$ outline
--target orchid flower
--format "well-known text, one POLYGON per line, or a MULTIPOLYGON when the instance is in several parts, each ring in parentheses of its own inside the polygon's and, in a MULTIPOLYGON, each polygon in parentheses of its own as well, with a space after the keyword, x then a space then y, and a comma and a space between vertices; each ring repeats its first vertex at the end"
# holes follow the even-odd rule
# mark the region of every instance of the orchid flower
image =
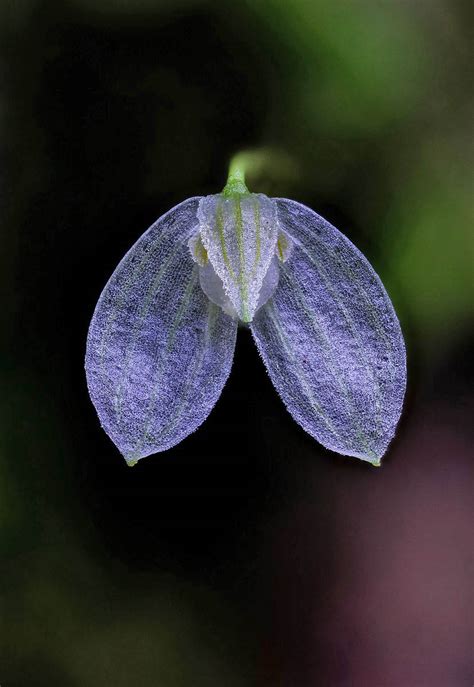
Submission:
POLYGON ((118 265, 101 294, 88 330, 86 369, 89 392, 103 427, 131 466, 143 457, 170 449, 196 430, 209 415, 220 395, 231 370, 238 326, 248 326, 274 386, 297 424, 327 449, 379 465, 399 421, 406 384, 406 361, 404 341, 393 307, 381 281, 367 260, 343 234, 308 207, 291 200, 248 192, 241 167, 233 164, 223 193, 187 199, 164 214, 142 235, 118 265))

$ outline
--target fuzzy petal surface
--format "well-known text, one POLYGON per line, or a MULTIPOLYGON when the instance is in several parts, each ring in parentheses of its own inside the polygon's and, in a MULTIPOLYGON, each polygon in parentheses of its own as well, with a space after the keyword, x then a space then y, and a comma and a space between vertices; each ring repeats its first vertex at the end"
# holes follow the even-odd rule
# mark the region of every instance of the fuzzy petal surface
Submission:
POLYGON ((212 266, 222 283, 223 289, 232 304, 237 317, 244 322, 251 321, 259 304, 262 287, 276 250, 278 235, 278 227, 275 201, 262 194, 246 194, 228 198, 220 194, 203 197, 200 204, 198 214, 201 238, 212 266))
POLYGON ((292 240, 293 248, 290 258, 281 266, 278 286, 272 298, 257 314, 251 325, 253 336, 274 385, 294 419, 313 437, 330 450, 378 464, 394 434, 401 412, 406 384, 406 356, 404 342, 399 323, 388 295, 379 278, 365 257, 342 233, 309 208, 292 200, 276 199, 280 226, 292 240))
POLYGON ((175 207, 156 221, 141 237, 120 262, 100 296, 89 329, 85 364, 89 391, 104 429, 131 465, 141 458, 174 446, 191 433, 206 419, 220 395, 231 368, 238 324, 205 296, 199 284, 198 266, 193 262, 188 245, 189 237, 198 230, 197 211, 200 198, 191 198, 175 207))

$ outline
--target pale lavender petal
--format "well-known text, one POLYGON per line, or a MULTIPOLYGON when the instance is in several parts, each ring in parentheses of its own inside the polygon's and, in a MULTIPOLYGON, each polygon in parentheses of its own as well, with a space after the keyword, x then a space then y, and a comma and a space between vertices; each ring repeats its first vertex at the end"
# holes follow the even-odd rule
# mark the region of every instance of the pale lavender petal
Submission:
POLYGON ((236 314, 243 322, 251 321, 258 306, 263 283, 275 253, 278 237, 278 231, 275 202, 262 194, 244 194, 226 198, 220 194, 204 197, 199 206, 198 215, 200 226, 200 235, 211 265, 222 283, 222 287, 236 314))
POLYGON ((331 450, 378 464, 394 434, 400 416, 406 385, 406 353, 399 323, 390 300, 379 278, 364 256, 343 234, 310 209, 296 202, 284 199, 276 199, 280 226, 293 241, 293 250, 288 260, 280 266, 279 284, 272 298, 259 312, 251 325, 253 336, 272 380, 292 416, 309 434, 331 450))
POLYGON ((196 214, 200 198, 192 198, 180 204, 158 219, 143 235, 121 261, 101 294, 89 329, 86 357, 86 369, 89 391, 103 427, 131 465, 142 457, 171 448, 192 432, 206 419, 220 395, 231 368, 236 336, 237 324, 217 306, 210 302, 199 285, 198 266, 193 262, 188 245, 189 236, 198 229, 196 214))

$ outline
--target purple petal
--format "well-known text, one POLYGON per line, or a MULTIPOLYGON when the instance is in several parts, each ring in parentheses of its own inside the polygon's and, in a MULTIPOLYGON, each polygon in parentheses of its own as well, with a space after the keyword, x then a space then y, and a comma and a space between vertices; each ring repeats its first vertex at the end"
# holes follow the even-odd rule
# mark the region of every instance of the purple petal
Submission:
POLYGON ((331 450, 378 464, 394 434, 400 416, 406 385, 406 353, 400 326, 390 300, 379 278, 367 260, 344 235, 309 208, 290 200, 277 199, 280 226, 294 242, 291 257, 280 268, 279 284, 273 297, 257 315, 251 326, 253 336, 275 386, 292 416, 309 434, 331 450))
POLYGON ((187 243, 191 234, 198 229, 196 214, 200 198, 192 198, 180 204, 158 219, 143 235, 121 261, 101 294, 91 322, 87 341, 86 370, 89 391, 103 427, 131 465, 142 457, 171 448, 192 432, 206 419, 220 395, 231 368, 236 336, 237 324, 217 306, 211 303, 199 286, 198 267, 192 260, 187 243))

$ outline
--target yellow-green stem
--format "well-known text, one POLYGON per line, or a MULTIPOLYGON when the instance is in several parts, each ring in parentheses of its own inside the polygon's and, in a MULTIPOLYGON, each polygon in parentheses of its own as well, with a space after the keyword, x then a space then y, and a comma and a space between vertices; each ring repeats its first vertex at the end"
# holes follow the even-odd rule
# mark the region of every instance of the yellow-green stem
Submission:
POLYGON ((245 175, 249 165, 249 158, 251 154, 247 152, 240 152, 233 157, 230 162, 227 182, 222 192, 222 196, 229 197, 239 195, 249 194, 249 191, 245 183, 245 175))

